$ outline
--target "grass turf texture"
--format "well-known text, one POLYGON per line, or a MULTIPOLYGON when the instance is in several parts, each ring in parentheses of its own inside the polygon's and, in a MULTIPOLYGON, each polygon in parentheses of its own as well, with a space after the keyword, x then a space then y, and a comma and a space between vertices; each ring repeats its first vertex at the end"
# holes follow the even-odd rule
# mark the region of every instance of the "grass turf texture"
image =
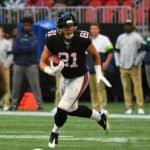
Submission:
MULTIPOLYGON (((76 118, 69 117, 64 127, 60 133, 60 139, 59 144, 56 150, 77 150, 75 149, 84 150, 142 150, 150 150, 150 129, 149 127, 150 123, 150 119, 124 119, 120 118, 117 119, 111 118, 110 122, 111 126, 111 132, 109 135, 105 135, 104 131, 97 125, 94 121, 86 119, 76 118)), ((49 132, 53 125, 53 117, 25 116, 10 116, 4 115, 6 116, 0 116, 0 150, 33 150, 36 148, 40 148, 43 150, 48 150, 47 143, 48 145, 48 138, 49 132)), ((116 111, 119 113, 123 111, 123 104, 109 104, 109 111, 110 107, 114 114, 116 111)), ((49 108, 47 104, 44 106, 47 111, 49 108)), ((146 108, 148 112, 149 103, 147 104, 146 108)))

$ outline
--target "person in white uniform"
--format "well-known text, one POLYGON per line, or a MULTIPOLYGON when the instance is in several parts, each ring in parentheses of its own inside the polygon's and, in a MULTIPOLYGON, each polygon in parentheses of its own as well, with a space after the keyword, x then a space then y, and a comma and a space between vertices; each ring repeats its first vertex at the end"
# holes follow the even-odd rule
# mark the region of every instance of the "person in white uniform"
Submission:
MULTIPOLYGON (((93 45, 94 45, 99 54, 101 58, 102 66, 103 73, 105 74, 105 73, 108 69, 109 64, 112 59, 113 53, 112 55, 113 46, 111 42, 108 37, 102 34, 100 34, 101 29, 98 23, 95 23, 90 25, 90 31, 93 45)), ((95 70, 93 64, 91 65, 90 63, 89 67, 90 73, 89 83, 90 87, 92 107, 97 110, 104 109, 106 110, 107 102, 107 93, 105 85, 103 82, 97 83, 96 80, 96 75, 95 70)))

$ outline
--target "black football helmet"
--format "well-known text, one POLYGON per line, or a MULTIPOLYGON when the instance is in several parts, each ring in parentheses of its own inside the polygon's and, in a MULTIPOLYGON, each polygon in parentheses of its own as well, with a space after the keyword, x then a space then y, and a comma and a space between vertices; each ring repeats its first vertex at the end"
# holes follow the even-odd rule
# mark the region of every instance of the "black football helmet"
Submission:
POLYGON ((57 27, 60 28, 65 27, 71 25, 75 25, 76 27, 76 23, 75 18, 71 13, 67 12, 63 12, 59 14, 57 18, 57 27))

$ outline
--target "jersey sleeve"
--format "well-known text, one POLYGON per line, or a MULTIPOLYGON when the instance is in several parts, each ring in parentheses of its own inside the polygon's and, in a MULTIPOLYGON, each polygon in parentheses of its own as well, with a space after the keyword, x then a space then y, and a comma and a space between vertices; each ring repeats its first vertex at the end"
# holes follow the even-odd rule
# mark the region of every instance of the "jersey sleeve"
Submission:
POLYGON ((79 33, 80 38, 82 41, 82 45, 84 50, 86 50, 91 43, 92 43, 89 32, 85 31, 80 31, 80 35, 79 33))
POLYGON ((47 31, 45 38, 45 44, 50 51, 54 50, 53 49, 53 45, 55 40, 54 41, 56 34, 56 30, 52 30, 48 32, 47 31))

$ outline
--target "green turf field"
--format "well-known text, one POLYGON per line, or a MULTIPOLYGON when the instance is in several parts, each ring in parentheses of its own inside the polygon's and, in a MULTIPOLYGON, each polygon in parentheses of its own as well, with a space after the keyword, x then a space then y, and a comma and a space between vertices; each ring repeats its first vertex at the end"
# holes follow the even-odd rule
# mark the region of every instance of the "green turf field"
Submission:
MULTIPOLYGON (((130 119, 126 118, 110 118, 111 129, 111 133, 106 136, 102 129, 92 120, 73 118, 69 117, 67 123, 61 131, 60 134, 60 141, 58 146, 55 150, 150 150, 150 119, 141 119, 143 118, 138 119, 134 118, 130 119)), ((48 145, 48 138, 49 132, 52 127, 53 123, 53 118, 46 115, 44 116, 30 116, 28 113, 23 116, 9 115, 0 115, 0 150, 34 150, 35 148, 39 148, 43 150, 48 150, 47 143, 48 145)), ((109 106, 113 112, 118 111, 123 111, 123 104, 114 104, 109 106), (121 107, 118 109, 118 105, 121 107)), ((148 110, 149 104, 145 108, 148 110)), ((48 105, 44 107, 48 110, 48 105)))

